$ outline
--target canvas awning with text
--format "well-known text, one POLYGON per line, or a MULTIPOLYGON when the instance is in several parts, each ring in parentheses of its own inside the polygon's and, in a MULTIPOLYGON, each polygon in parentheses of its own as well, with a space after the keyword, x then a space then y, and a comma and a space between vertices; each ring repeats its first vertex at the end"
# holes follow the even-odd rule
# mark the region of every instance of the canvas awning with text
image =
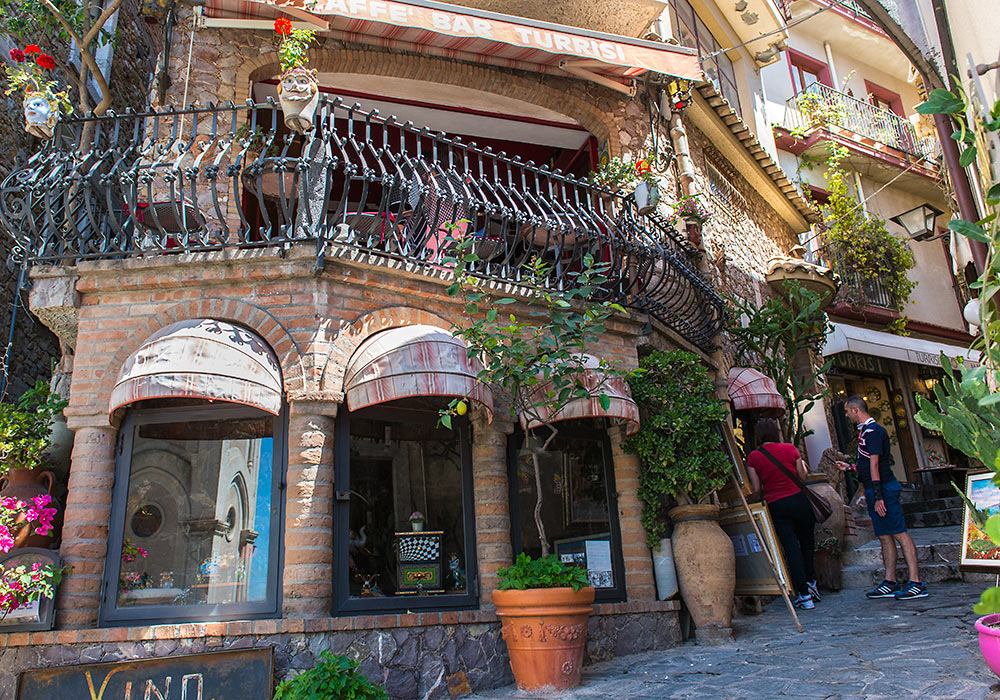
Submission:
MULTIPOLYGON (((333 38, 517 69, 547 72, 586 71, 615 81, 639 77, 651 72, 698 80, 703 79, 698 57, 693 49, 660 42, 636 39, 426 0, 392 1, 382 0, 279 0, 268 2, 255 0, 208 0, 205 12, 208 25, 225 26, 225 20, 266 20, 282 15, 304 22, 333 38)), ((263 30, 267 25, 260 21, 259 26, 263 30)))

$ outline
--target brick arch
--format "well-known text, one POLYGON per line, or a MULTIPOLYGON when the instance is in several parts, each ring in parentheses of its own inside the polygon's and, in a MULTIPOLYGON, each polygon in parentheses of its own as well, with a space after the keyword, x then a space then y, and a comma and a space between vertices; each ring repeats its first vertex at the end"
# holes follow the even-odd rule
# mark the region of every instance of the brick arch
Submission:
POLYGON ((428 325, 450 330, 452 324, 440 316, 417 308, 397 306, 383 308, 364 314, 351 323, 344 326, 331 344, 320 379, 320 390, 326 392, 335 392, 342 396, 344 376, 347 364, 357 348, 369 337, 380 331, 408 325, 428 325))
MULTIPOLYGON (((575 119, 600 141, 607 141, 611 155, 621 155, 619 132, 612 115, 597 108, 588 100, 546 83, 538 77, 529 77, 486 65, 475 65, 435 57, 358 48, 345 49, 315 48, 309 51, 309 67, 322 72, 354 73, 421 80, 431 75, 438 82, 506 96, 548 108, 575 119)), ((276 51, 260 54, 246 61, 236 74, 234 89, 236 103, 244 102, 251 97, 250 92, 253 82, 276 77, 281 73, 276 51)))
POLYGON ((109 362, 102 378, 98 397, 106 407, 120 368, 128 357, 148 338, 158 330, 175 322, 198 318, 211 318, 235 323, 255 332, 265 340, 278 357, 285 392, 304 390, 305 377, 300 349, 286 329, 280 324, 274 316, 260 308, 242 301, 207 298, 187 303, 180 303, 151 316, 128 337, 109 362))

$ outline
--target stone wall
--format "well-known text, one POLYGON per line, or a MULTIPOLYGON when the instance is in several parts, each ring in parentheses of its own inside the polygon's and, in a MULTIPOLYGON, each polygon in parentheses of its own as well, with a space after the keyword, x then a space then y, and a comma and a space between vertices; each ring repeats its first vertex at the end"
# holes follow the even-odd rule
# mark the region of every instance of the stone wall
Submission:
MULTIPOLYGON (((367 616, 316 620, 273 620, 9 634, 0 649, 0 700, 14 700, 17 673, 27 669, 129 660, 232 649, 273 647, 276 682, 314 666, 321 651, 328 649, 356 660, 365 675, 386 686, 392 698, 440 700, 513 683, 509 661, 496 616, 486 610, 414 615, 367 616)), ((589 625, 585 664, 631 653, 668 648, 681 643, 676 602, 597 605, 589 625)))

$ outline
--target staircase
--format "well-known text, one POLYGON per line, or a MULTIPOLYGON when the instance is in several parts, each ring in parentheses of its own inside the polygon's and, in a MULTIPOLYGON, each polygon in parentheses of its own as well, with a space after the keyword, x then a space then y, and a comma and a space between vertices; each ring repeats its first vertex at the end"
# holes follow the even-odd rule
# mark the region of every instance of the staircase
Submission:
POLYGON ((905 488, 901 493, 901 503, 907 528, 933 528, 947 526, 961 526, 963 516, 963 501, 949 485, 923 485, 915 489, 905 488))
MULTIPOLYGON (((961 527, 956 525, 941 527, 918 527, 909 531, 916 545, 922 580, 929 584, 947 581, 962 581, 989 584, 996 584, 996 576, 992 574, 964 573, 958 571, 961 543, 961 527)), ((882 581, 884 574, 879 540, 875 539, 842 554, 842 584, 845 589, 869 589, 882 581)), ((898 561, 897 570, 897 581, 905 581, 908 577, 905 561, 897 544, 898 561)))

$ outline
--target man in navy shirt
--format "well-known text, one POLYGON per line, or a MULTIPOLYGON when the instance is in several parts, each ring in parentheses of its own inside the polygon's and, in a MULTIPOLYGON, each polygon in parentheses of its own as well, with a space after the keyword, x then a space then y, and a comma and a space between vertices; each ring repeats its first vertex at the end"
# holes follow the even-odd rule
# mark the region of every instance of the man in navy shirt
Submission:
MULTIPOLYGON (((859 429, 856 471, 864 487, 866 499, 874 530, 880 541, 883 562, 885 566, 885 578, 880 585, 865 594, 870 598, 891 598, 906 600, 926 597, 928 593, 925 585, 920 579, 916 548, 906 528, 899 497, 902 488, 891 469, 889 436, 885 429, 870 415, 866 401, 861 396, 852 396, 845 403, 845 414, 859 429), (896 579, 896 566, 897 560, 896 541, 900 544, 907 565, 909 579, 901 587, 896 579)), ((837 466, 842 470, 852 469, 851 465, 838 461, 837 466)))

